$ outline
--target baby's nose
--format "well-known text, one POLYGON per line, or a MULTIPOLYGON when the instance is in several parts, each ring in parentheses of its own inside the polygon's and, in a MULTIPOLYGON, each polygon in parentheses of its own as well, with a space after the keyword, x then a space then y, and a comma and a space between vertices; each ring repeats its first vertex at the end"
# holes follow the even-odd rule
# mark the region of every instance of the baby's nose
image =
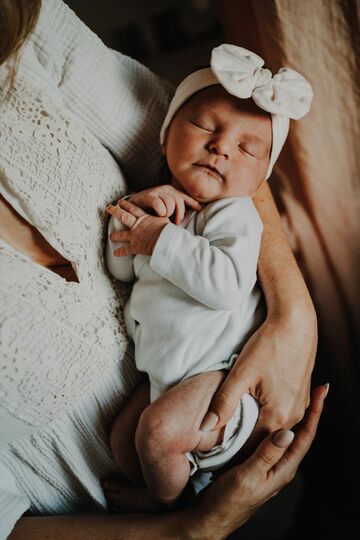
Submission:
POLYGON ((231 151, 231 146, 229 141, 224 137, 218 137, 209 142, 208 147, 209 151, 214 154, 221 155, 223 155, 227 160, 229 156, 231 151))

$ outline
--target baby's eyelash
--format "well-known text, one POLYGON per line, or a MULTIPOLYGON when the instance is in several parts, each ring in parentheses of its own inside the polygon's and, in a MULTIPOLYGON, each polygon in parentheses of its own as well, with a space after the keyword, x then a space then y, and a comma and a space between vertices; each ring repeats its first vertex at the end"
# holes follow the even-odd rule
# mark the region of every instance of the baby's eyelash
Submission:
POLYGON ((252 157, 256 157, 254 153, 251 153, 253 152, 245 149, 240 145, 239 144, 239 149, 243 151, 248 155, 252 157))
POLYGON ((192 124, 200 129, 204 130, 208 132, 212 132, 213 131, 212 129, 208 129, 192 121, 191 122, 192 124))

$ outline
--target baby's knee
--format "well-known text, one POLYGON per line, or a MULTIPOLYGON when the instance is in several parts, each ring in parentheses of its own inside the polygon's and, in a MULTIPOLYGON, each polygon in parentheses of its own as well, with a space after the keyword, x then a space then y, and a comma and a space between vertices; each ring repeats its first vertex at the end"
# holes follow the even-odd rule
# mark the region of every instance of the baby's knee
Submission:
POLYGON ((135 436, 135 443, 137 451, 141 455, 146 455, 148 459, 151 456, 155 457, 170 452, 179 451, 179 447, 181 435, 178 428, 175 418, 168 414, 162 409, 152 404, 143 411, 138 424, 135 436))

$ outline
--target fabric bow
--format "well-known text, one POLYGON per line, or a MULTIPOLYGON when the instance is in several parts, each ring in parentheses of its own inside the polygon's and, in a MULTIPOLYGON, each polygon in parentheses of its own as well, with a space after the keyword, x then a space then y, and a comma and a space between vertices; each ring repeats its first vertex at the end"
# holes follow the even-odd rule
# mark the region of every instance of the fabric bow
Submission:
POLYGON ((262 68, 264 60, 254 53, 244 48, 230 44, 223 44, 212 50, 211 61, 211 69, 221 85, 232 95, 242 98, 252 98, 259 107, 273 114, 283 115, 292 119, 300 119, 309 111, 313 95, 311 86, 302 75, 292 69, 283 67, 273 77, 270 69, 262 68))

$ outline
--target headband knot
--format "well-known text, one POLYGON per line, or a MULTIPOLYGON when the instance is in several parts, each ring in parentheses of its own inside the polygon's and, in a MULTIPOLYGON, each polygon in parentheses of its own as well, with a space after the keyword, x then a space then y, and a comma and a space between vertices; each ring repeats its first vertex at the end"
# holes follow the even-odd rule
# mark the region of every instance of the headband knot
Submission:
POLYGON ((283 115, 292 119, 299 119, 309 111, 313 95, 311 87, 304 77, 290 68, 282 68, 273 76, 269 69, 263 68, 264 60, 256 54, 241 47, 230 44, 224 44, 213 49, 211 56, 211 68, 217 80, 230 94, 243 99, 252 97, 255 103, 264 110, 271 113, 283 115))

